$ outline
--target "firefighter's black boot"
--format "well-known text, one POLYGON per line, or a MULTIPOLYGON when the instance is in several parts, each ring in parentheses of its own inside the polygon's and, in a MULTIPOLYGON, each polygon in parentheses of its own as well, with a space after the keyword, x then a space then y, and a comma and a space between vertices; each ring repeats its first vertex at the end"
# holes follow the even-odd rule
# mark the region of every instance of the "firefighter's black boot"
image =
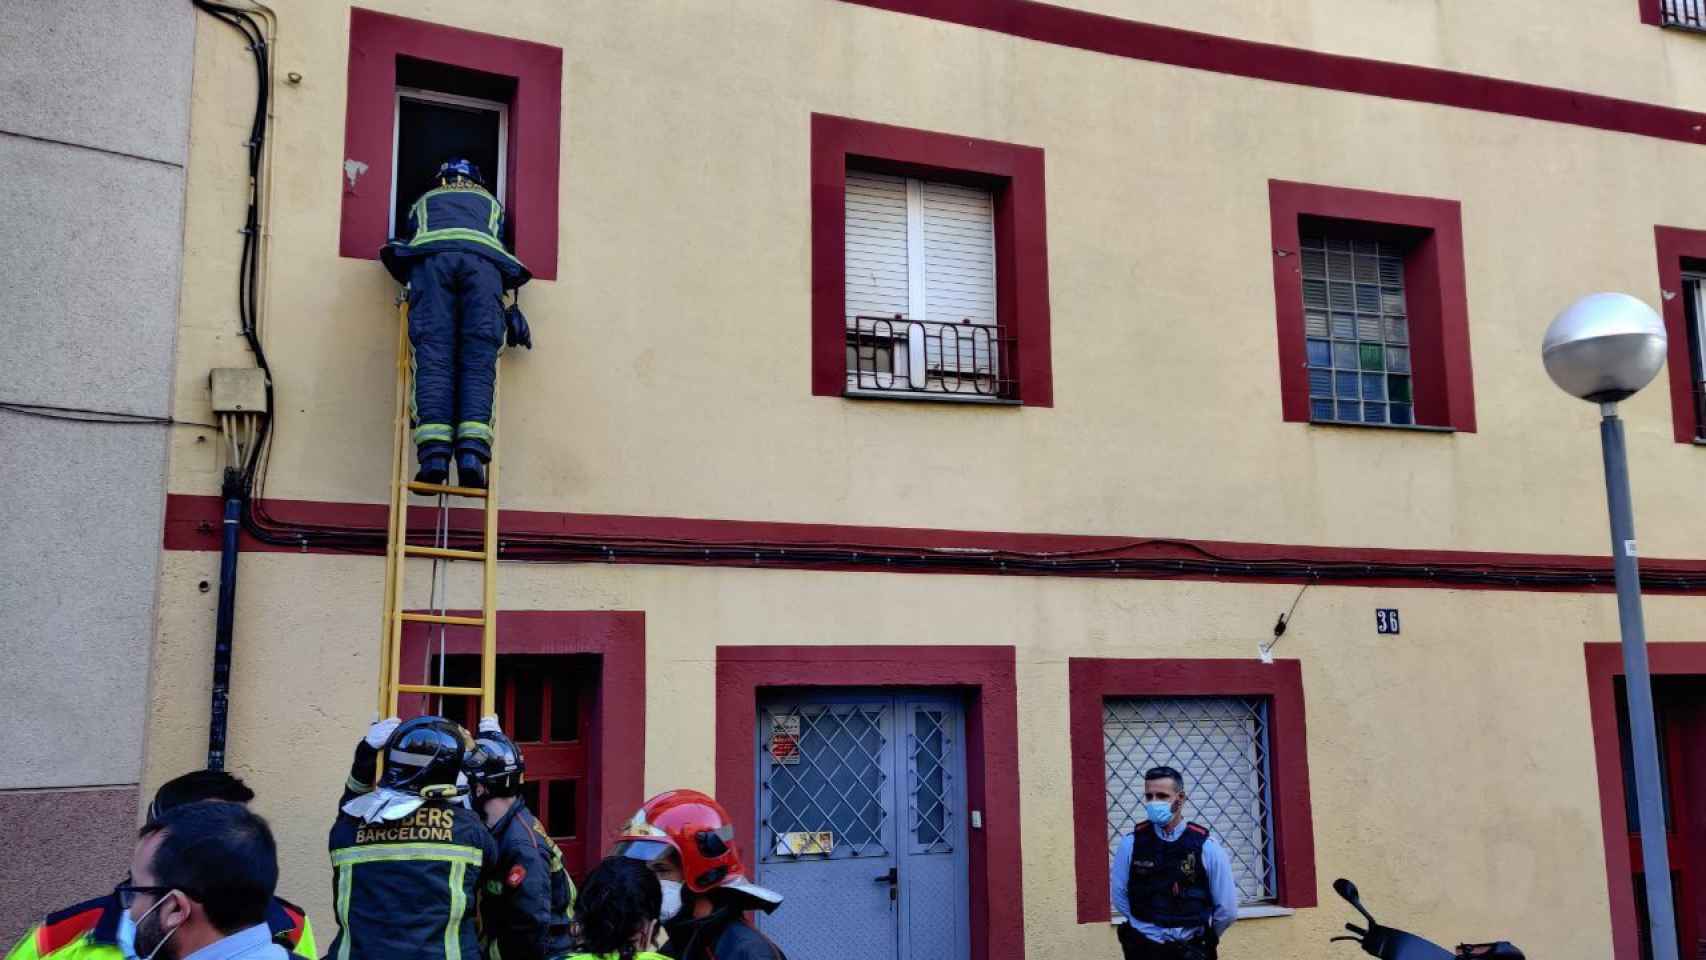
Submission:
POLYGON ((458 485, 465 488, 483 489, 487 486, 487 482, 484 462, 474 452, 464 451, 457 454, 458 485))

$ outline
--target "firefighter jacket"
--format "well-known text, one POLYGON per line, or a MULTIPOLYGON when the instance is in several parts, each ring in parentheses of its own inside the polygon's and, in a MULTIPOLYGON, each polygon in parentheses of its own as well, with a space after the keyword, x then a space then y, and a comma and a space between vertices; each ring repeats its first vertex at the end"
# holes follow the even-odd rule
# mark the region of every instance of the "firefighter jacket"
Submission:
POLYGON ((499 870, 488 883, 481 904, 481 926, 489 960, 549 960, 569 952, 571 945, 570 928, 575 892, 560 850, 519 796, 511 807, 490 829, 499 849, 499 870))
POLYGON ((747 922, 738 906, 722 906, 710 916, 666 926, 667 941, 659 952, 671 960, 787 960, 780 948, 747 922))
POLYGON ((475 254, 493 262, 502 276, 504 289, 517 288, 532 278, 526 267, 504 247, 502 240, 503 210, 496 198, 479 186, 461 181, 429 191, 420 197, 410 209, 406 230, 409 240, 394 239, 381 249, 381 260, 398 283, 408 283, 413 263, 433 253, 455 251, 475 254))
MULTIPOLYGON (((121 907, 116 896, 108 894, 50 914, 16 943, 6 955, 6 960, 124 960, 116 938, 121 907)), ((308 918, 302 909, 276 897, 267 911, 266 921, 273 936, 273 942, 305 960, 318 960, 316 944, 308 918)))
POLYGON ((497 847, 489 831, 473 812, 446 799, 430 799, 396 820, 367 823, 342 811, 343 804, 371 789, 376 751, 361 743, 328 839, 334 875, 334 903, 340 929, 328 949, 327 960, 478 960, 477 910, 481 888, 496 874, 497 847))

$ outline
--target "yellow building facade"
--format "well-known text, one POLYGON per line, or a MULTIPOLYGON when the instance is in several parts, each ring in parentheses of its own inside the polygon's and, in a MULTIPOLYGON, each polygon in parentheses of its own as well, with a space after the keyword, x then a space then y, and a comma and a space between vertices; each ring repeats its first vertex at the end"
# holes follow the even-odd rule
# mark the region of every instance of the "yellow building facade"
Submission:
MULTIPOLYGON (((1131 826, 1133 770, 1165 760, 1184 766, 1195 812, 1236 854, 1244 914, 1221 946, 1227 958, 1317 956, 1348 915, 1329 884, 1350 876, 1384 920, 1441 941, 1512 939, 1535 957, 1639 956, 1615 708, 1616 627, 1593 413, 1549 384, 1537 356, 1545 324, 1580 294, 1623 289, 1664 310, 1674 343, 1671 372, 1625 404, 1641 552, 1658 588, 1646 608, 1677 792, 1696 778, 1701 560, 1692 331, 1706 197, 1683 186, 1706 146, 1706 38, 1655 24, 1639 0, 1428 5, 1320 0, 1291 4, 893 0, 457 4, 315 0, 279 11, 274 29, 259 326, 275 388, 272 434, 240 564, 228 758, 280 835, 285 894, 332 924, 326 840, 350 747, 375 714, 398 289, 375 259, 433 116, 492 123, 513 248, 537 275, 520 293, 538 346, 501 359, 499 670, 506 719, 540 760, 536 801, 573 854, 593 863, 623 811, 671 786, 712 790, 730 804, 750 867, 790 898, 767 928, 796 959, 855 941, 893 958, 1110 956, 1107 845, 1131 826)), ((244 141, 255 99, 251 55, 220 22, 198 22, 174 416, 207 420, 209 369, 253 366, 231 307, 248 188, 244 141)), ((220 438, 188 429, 173 436, 142 791, 203 762, 219 564, 220 438)), ((1684 936, 1706 937, 1706 859, 1681 815, 1673 847, 1684 936)), ((464 669, 468 637, 409 634, 404 672, 464 669)), ((449 606, 478 606, 476 577, 452 570, 449 606)), ((427 607, 425 565, 411 568, 411 605, 427 607)))

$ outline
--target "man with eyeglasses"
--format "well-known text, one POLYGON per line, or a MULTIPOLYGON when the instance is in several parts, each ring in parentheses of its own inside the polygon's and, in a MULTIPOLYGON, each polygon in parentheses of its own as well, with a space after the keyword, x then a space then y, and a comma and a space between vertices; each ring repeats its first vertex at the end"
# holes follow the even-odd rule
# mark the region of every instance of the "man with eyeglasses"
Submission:
MULTIPOLYGON (((108 893, 47 915, 43 921, 30 929, 7 953, 5 960, 123 960, 118 938, 123 910, 115 893, 108 893)), ((157 790, 148 809, 147 824, 154 824, 169 811, 187 804, 216 801, 247 805, 255 795, 239 778, 223 771, 199 770, 169 780, 157 790)), ((318 953, 312 927, 303 909, 276 896, 269 906, 266 919, 275 942, 304 960, 316 960, 318 953)))
POLYGON ((129 879, 114 890, 122 909, 118 937, 123 955, 130 960, 287 960, 289 953, 275 942, 266 920, 278 878, 275 840, 264 820, 240 805, 220 801, 179 806, 144 827, 132 857, 129 879))
POLYGON ((1111 866, 1111 890, 1114 909, 1126 921, 1116 932, 1126 960, 1216 960, 1219 939, 1236 919, 1238 896, 1227 853, 1205 826, 1184 820, 1184 776, 1174 767, 1162 766, 1147 770, 1144 783, 1145 819, 1120 841, 1111 866))

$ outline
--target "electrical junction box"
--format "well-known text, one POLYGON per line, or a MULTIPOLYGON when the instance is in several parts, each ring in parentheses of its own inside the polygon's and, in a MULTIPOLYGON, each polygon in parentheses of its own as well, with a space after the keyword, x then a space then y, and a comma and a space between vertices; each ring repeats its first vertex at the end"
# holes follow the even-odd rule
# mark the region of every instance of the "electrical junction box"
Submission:
POLYGON ((267 413, 266 402, 266 375, 260 368, 214 368, 210 374, 210 382, 212 409, 215 413, 226 414, 267 413))

